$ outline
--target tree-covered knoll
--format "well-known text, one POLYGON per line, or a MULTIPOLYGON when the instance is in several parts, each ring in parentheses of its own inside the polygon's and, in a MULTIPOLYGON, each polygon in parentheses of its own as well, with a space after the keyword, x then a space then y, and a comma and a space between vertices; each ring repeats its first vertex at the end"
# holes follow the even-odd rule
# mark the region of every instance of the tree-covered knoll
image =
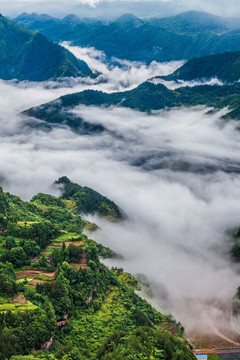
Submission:
POLYGON ((226 83, 231 83, 236 82, 240 80, 240 51, 235 52, 229 52, 208 56, 196 58, 190 60, 180 68, 176 70, 173 74, 165 77, 165 79, 172 80, 187 80, 206 79, 210 79, 216 77, 226 83))
POLYGON ((120 219, 122 216, 119 208, 115 203, 104 196, 95 191, 90 188, 81 186, 75 183, 73 183, 66 177, 60 177, 55 183, 61 186, 62 194, 61 199, 67 200, 72 200, 76 205, 76 209, 78 213, 89 214, 87 213, 97 214, 100 216, 105 216, 117 219, 120 219))
POLYGON ((51 41, 41 34, 30 31, 23 28, 11 21, 0 15, 0 73, 0 78, 7 80, 13 79, 35 81, 42 81, 64 77, 73 76, 87 76, 92 74, 87 64, 83 61, 77 59, 67 50, 51 41))

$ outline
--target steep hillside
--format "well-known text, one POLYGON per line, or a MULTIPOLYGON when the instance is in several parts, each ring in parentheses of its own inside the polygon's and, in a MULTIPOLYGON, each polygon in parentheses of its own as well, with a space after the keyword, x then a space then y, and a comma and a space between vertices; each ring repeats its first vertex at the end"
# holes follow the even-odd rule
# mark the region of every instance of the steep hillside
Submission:
POLYGON ((122 59, 137 60, 149 63, 154 60, 159 61, 166 61, 187 59, 229 51, 236 51, 240 50, 240 24, 237 19, 219 18, 209 14, 198 12, 192 12, 165 19, 146 19, 143 21, 130 14, 126 14, 116 20, 111 22, 91 21, 69 21, 65 19, 50 19, 46 21, 35 15, 25 14, 15 19, 20 25, 34 31, 38 31, 57 42, 62 41, 70 41, 75 45, 86 47, 94 47, 105 52, 108 57, 117 57, 122 59))
POLYGON ((34 33, 24 29, 0 15, 0 41, 1 45, 0 50, 0 78, 7 80, 12 79, 36 81, 42 81, 50 79, 56 79, 60 77, 72 76, 74 77, 91 75, 91 71, 88 67, 86 63, 77 59, 67 50, 49 40, 39 33, 34 33))
POLYGON ((164 78, 171 80, 186 80, 205 79, 209 79, 215 77, 227 83, 236 82, 240 80, 240 51, 236 52, 230 52, 219 54, 198 58, 193 59, 189 61, 180 68, 178 69, 172 74, 164 78))
MULTIPOLYGON (((140 286, 135 278, 121 269, 109 269, 101 263, 100 256, 112 256, 113 252, 82 234, 84 226, 91 226, 77 214, 73 214, 73 209, 78 205, 72 200, 66 200, 44 194, 38 194, 28 203, 15 196, 3 192, 0 187, 0 200, 3 205, 0 210, 0 360, 10 359, 14 360, 55 359, 93 360, 116 359, 123 360, 136 358, 149 359, 163 359, 174 360, 177 352, 179 360, 195 360, 184 335, 183 327, 170 316, 159 313, 150 304, 134 292, 140 286)), ((95 212, 98 212, 98 200, 101 195, 91 191, 92 206, 96 205, 95 212)), ((77 200, 84 203, 85 193, 79 194, 77 200)), ((63 178, 57 183, 71 184, 67 178, 63 178)), ((79 185, 72 184, 74 188, 79 185)))

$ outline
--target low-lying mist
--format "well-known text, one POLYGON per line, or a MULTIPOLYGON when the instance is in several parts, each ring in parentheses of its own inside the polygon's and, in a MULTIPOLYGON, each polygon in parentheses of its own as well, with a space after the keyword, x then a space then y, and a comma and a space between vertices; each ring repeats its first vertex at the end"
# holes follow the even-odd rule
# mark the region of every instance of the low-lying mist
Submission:
MULTIPOLYGON (((55 87, 50 84, 19 84, 0 82, 0 137, 0 180, 5 190, 29 199, 38 192, 55 193, 51 185, 58 177, 66 175, 73 181, 93 188, 116 202, 126 215, 125 222, 116 224, 93 218, 102 228, 91 236, 124 256, 122 260, 108 260, 107 264, 120 266, 134 274, 141 274, 151 285, 153 302, 166 312, 170 312, 190 331, 197 327, 212 328, 213 324, 224 330, 226 308, 240 283, 239 267, 232 263, 228 254, 231 244, 227 230, 240 226, 240 137, 237 121, 225 122, 221 119, 223 112, 212 114, 202 107, 162 111, 149 115, 128 109, 116 108, 79 107, 75 109, 86 121, 104 124, 108 131, 96 136, 80 136, 67 129, 57 127, 49 132, 24 128, 24 120, 18 113, 22 110, 53 99, 63 94, 76 91, 77 87, 55 87)), ((104 86, 112 86, 111 79, 104 86)))
POLYGON ((175 61, 160 63, 153 61, 149 66, 137 61, 133 62, 126 60, 116 59, 118 58, 107 59, 104 52, 91 48, 83 48, 76 46, 71 46, 68 42, 64 42, 61 44, 78 58, 85 61, 93 72, 96 74, 100 72, 99 81, 105 82, 105 86, 102 90, 106 92, 123 91, 132 89, 148 79, 158 76, 164 76, 172 73, 184 64, 184 61, 175 61))

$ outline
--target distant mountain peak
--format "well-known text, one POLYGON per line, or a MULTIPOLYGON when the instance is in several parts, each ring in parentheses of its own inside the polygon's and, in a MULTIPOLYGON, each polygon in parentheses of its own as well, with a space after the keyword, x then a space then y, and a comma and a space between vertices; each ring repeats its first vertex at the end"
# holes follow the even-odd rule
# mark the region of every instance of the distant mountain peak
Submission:
POLYGON ((126 13, 119 17, 115 20, 116 23, 124 25, 124 24, 129 23, 133 24, 134 26, 138 26, 142 24, 143 24, 144 21, 138 18, 134 15, 130 13, 126 13))
POLYGON ((28 20, 33 20, 33 19, 37 21, 39 20, 42 21, 47 21, 55 18, 47 14, 39 14, 35 12, 31 13, 24 12, 14 19, 15 22, 19 21, 28 20))
POLYGON ((70 15, 65 16, 62 20, 66 22, 74 23, 75 22, 79 22, 80 20, 80 19, 77 15, 73 14, 68 14, 70 15))

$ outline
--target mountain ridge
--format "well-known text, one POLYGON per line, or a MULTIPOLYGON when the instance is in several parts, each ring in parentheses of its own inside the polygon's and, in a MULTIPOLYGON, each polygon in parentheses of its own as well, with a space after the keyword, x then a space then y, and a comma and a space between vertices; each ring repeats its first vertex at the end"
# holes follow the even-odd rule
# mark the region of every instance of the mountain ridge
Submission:
POLYGON ((71 41, 73 45, 84 47, 94 47, 105 52, 108 58, 115 57, 135 61, 135 60, 149 63, 154 60, 159 62, 177 60, 188 60, 196 57, 210 55, 230 51, 240 51, 240 24, 237 19, 235 26, 230 26, 231 21, 227 18, 220 18, 213 15, 199 12, 194 12, 198 18, 198 21, 193 21, 189 13, 186 12, 175 17, 155 19, 146 19, 142 22, 132 14, 127 14, 123 15, 123 24, 117 22, 117 19, 113 21, 102 21, 97 19, 89 21, 70 22, 59 19, 54 19, 47 21, 36 20, 29 15, 25 16, 25 19, 19 20, 15 19, 19 24, 31 30, 38 31, 56 42, 65 41, 71 41), (217 20, 213 21, 207 26, 206 16, 217 20), (180 21, 178 17, 188 18, 180 21))

